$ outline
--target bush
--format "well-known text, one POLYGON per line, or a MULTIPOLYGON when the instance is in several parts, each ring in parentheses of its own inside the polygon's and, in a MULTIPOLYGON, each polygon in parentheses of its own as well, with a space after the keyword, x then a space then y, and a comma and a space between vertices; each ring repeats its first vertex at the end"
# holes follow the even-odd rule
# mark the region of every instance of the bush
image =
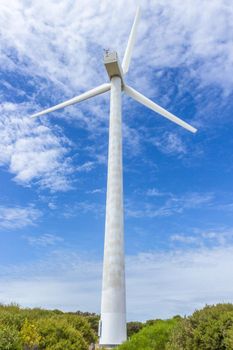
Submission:
POLYGON ((207 306, 201 310, 194 312, 192 316, 184 319, 176 325, 170 337, 167 347, 168 350, 226 350, 233 349, 233 304, 219 304, 215 306, 207 306))
POLYGON ((34 349, 39 347, 39 342, 40 344, 41 337, 38 332, 37 327, 33 324, 28 322, 28 320, 26 319, 19 334, 23 345, 26 350, 34 350, 34 349))
POLYGON ((20 340, 17 330, 7 325, 3 326, 4 325, 0 325, 0 350, 22 350, 22 346, 20 340))
POLYGON ((140 322, 135 322, 135 321, 133 322, 128 322, 127 325, 127 332, 128 338, 129 338, 133 337, 131 336, 137 333, 143 328, 144 324, 140 322))
POLYGON ((44 318, 37 321, 37 325, 40 336, 41 334, 41 339, 39 348, 42 350, 44 349, 49 350, 58 350, 62 349, 71 350, 88 350, 88 345, 85 341, 81 333, 77 330, 65 320, 58 318, 52 317, 54 318, 44 318))
POLYGON ((44 350, 57 350, 61 349, 70 350, 87 350, 89 344, 96 341, 97 335, 93 329, 96 328, 96 323, 98 319, 97 315, 88 313, 84 316, 86 314, 67 313, 57 310, 44 310, 39 308, 33 309, 22 309, 17 305, 4 306, 0 304, 0 350, 44 350))
MULTIPOLYGON (((22 309, 17 305, 4 306, 0 304, 0 350, 87 350, 90 343, 94 343, 97 338, 96 330, 99 316, 94 314, 78 312, 76 313, 67 313, 56 310, 51 311, 40 309, 22 309)), ((191 316, 183 318, 176 316, 169 320, 150 320, 145 323, 135 322, 128 323, 128 334, 130 339, 126 342, 117 348, 120 350, 228 350, 233 349, 233 304, 219 304, 212 306, 207 306, 201 310, 195 311, 191 316)))
POLYGON ((71 325, 79 332, 80 332, 85 340, 88 344, 95 343, 96 339, 97 341, 97 337, 96 335, 92 329, 88 321, 83 317, 78 316, 74 315, 70 315, 66 317, 66 319, 69 323, 71 325))
POLYGON ((159 320, 154 323, 154 324, 146 326, 137 334, 133 335, 131 339, 120 346, 116 349, 123 350, 165 350, 170 335, 178 320, 173 319, 165 321, 159 320))

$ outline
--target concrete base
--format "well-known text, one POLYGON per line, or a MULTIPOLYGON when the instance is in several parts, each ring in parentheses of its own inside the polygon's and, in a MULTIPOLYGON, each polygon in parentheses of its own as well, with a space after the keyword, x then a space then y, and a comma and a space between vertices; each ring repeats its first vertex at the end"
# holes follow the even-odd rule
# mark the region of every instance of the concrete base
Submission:
POLYGON ((122 313, 112 312, 114 313, 102 313, 101 315, 101 319, 102 323, 106 326, 101 330, 101 336, 99 345, 106 348, 113 348, 121 344, 127 339, 126 330, 126 314, 122 313), (111 340, 111 344, 110 344, 106 342, 110 340, 111 340))
POLYGON ((115 348, 120 344, 114 345, 105 345, 95 344, 95 350, 102 350, 106 349, 107 350, 115 348))

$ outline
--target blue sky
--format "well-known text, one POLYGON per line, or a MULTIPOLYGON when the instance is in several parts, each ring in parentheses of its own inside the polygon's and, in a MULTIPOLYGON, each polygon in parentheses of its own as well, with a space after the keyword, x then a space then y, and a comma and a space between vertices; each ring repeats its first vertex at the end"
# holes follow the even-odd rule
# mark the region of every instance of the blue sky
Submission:
MULTIPOLYGON (((111 1, 42 1, 38 2, 2 0, 0 6, 1 41, 0 60, 1 66, 0 117, 0 302, 17 302, 23 306, 37 306, 67 310, 100 311, 101 274, 103 250, 107 160, 109 93, 100 96, 36 120, 29 119, 30 114, 70 98, 107 81, 107 76, 103 63, 103 48, 116 49, 122 59, 135 12, 135 1, 119 1, 113 5, 111 1)), ((233 288, 232 276, 233 262, 233 179, 232 126, 233 90, 232 7, 230 1, 176 1, 141 1, 142 16, 130 70, 126 79, 127 83, 170 111, 198 128, 198 133, 194 135, 164 119, 124 95, 123 102, 125 235, 128 319, 142 320, 179 314, 188 314, 207 303, 232 302, 233 288)))

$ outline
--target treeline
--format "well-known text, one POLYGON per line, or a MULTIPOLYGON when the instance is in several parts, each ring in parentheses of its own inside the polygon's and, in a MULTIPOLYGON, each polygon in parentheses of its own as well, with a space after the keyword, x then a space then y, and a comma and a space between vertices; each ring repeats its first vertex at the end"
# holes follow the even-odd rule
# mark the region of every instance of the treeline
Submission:
POLYGON ((128 326, 132 335, 129 340, 117 348, 119 350, 233 350, 233 304, 219 304, 212 306, 207 306, 201 310, 195 311, 191 316, 182 318, 183 317, 177 316, 168 320, 152 320, 144 324, 139 322, 131 322, 128 326))
POLYGON ((16 305, 10 305, 8 306, 0 305, 0 350, 58 350, 87 350, 90 344, 96 342, 99 316, 94 314, 77 312, 78 313, 64 313, 58 310, 49 311, 37 308, 33 309, 23 309, 16 305))
MULTIPOLYGON (((95 314, 78 312, 74 313, 67 313, 57 310, 50 311, 37 308, 33 309, 23 309, 16 305, 10 305, 8 306, 0 305, 0 350, 88 350, 90 344, 98 342, 97 335, 99 316, 95 314)), ((233 350, 233 304, 219 304, 212 306, 207 306, 201 310, 195 311, 190 317, 184 317, 176 316, 168 320, 150 320, 145 323, 135 322, 130 322, 127 324, 129 340, 117 348, 119 350, 233 350)))

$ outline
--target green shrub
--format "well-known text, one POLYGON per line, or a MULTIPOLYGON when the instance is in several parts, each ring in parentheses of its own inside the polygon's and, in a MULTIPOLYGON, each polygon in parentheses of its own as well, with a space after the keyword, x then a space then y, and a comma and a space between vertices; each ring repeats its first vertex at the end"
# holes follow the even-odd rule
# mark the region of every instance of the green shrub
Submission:
POLYGON ((143 323, 134 321, 135 322, 128 322, 127 325, 127 332, 128 338, 129 338, 133 337, 131 336, 137 333, 142 329, 144 325, 143 323))
POLYGON ((70 315, 66 316, 66 319, 74 328, 75 329, 82 334, 83 337, 88 344, 95 343, 97 339, 97 336, 92 329, 91 326, 85 317, 81 317, 76 315, 70 315))
POLYGON ((50 350, 61 350, 59 349, 66 350, 88 350, 88 345, 85 341, 80 331, 78 331, 64 319, 59 318, 55 317, 51 317, 49 318, 43 318, 37 321, 37 325, 40 336, 41 334, 40 349, 43 350, 43 349, 50 350))
POLYGON ((24 349, 29 350, 34 350, 34 349, 39 347, 39 342, 40 344, 41 337, 35 324, 30 323, 27 319, 26 319, 19 333, 24 349))
POLYGON ((133 335, 131 339, 120 346, 116 349, 123 350, 165 350, 170 335, 178 320, 173 319, 165 321, 159 320, 153 324, 145 327, 140 331, 137 334, 133 335))
POLYGON ((167 346, 167 350, 228 350, 233 349, 233 304, 219 304, 215 306, 207 306, 201 310, 195 311, 192 316, 185 318, 180 322, 176 326, 171 334, 170 339, 167 346))
POLYGON ((0 325, 0 350, 22 350, 22 346, 20 340, 17 330, 7 325, 3 326, 4 325, 0 325))

